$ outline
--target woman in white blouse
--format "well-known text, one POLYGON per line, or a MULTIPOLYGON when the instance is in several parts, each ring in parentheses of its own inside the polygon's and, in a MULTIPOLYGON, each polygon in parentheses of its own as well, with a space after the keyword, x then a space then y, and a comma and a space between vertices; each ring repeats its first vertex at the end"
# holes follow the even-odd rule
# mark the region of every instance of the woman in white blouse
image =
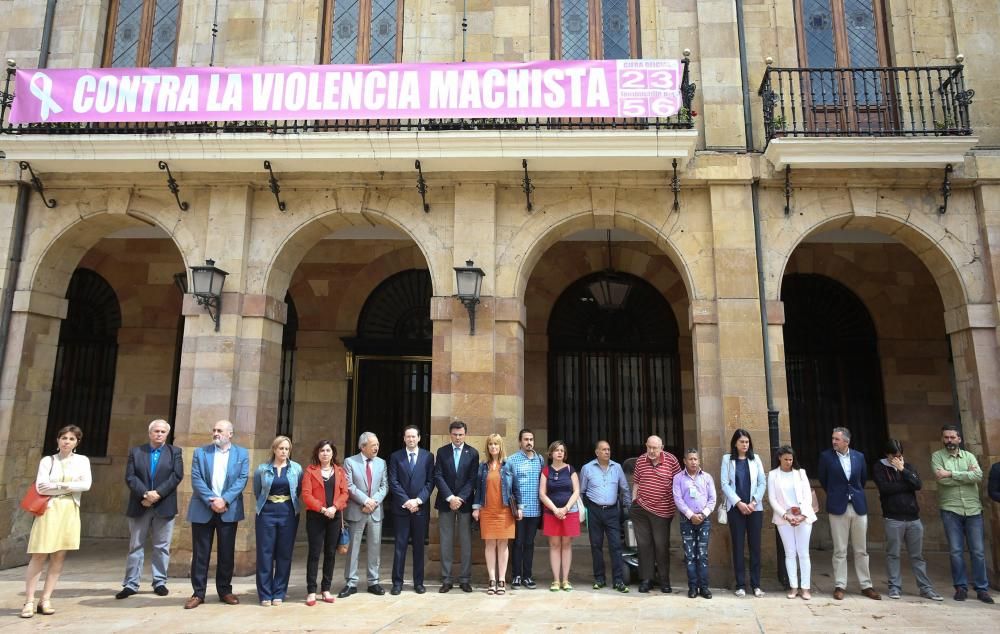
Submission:
POLYGON ((82 492, 90 489, 92 480, 89 460, 84 456, 75 454, 75 450, 82 438, 82 430, 73 424, 60 429, 57 435, 58 453, 52 456, 44 456, 40 462, 36 478, 36 489, 41 495, 50 496, 44 514, 34 519, 29 539, 27 552, 31 555, 26 574, 25 603, 20 614, 21 618, 31 618, 35 612, 45 615, 55 614, 49 601, 60 575, 67 550, 79 550, 81 528, 79 507, 82 492), (41 600, 36 606, 33 596, 47 558, 49 563, 41 600))
POLYGON ((769 472, 767 487, 770 505, 773 512, 773 523, 777 526, 785 552, 785 563, 790 586, 788 598, 793 599, 799 595, 805 600, 811 599, 810 588, 811 564, 809 554, 809 545, 812 524, 817 520, 813 507, 811 486, 804 470, 796 467, 793 449, 789 446, 781 446, 777 452, 779 467, 769 472), (796 557, 801 576, 797 575, 796 557))

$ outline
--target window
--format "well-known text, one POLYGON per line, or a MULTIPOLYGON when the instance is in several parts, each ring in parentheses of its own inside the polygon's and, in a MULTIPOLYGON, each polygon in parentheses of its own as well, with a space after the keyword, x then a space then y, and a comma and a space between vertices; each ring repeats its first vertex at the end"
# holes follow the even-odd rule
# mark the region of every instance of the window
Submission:
POLYGON ((879 459, 887 434, 887 430, 877 333, 867 308, 852 291, 832 279, 817 274, 789 274, 783 279, 781 296, 785 311, 784 341, 791 439, 799 463, 813 476, 820 452, 830 447, 830 435, 835 426, 847 427, 852 433, 851 447, 864 453, 869 463, 879 459))
POLYGON ((109 13, 103 65, 107 67, 169 67, 175 64, 180 11, 180 0, 112 0, 109 13))
POLYGON ((121 323, 121 312, 115 292, 104 278, 92 270, 80 268, 73 273, 66 296, 68 303, 67 315, 60 328, 44 446, 49 455, 57 450, 55 435, 58 430, 70 423, 79 426, 83 432, 83 440, 77 449, 79 453, 90 457, 106 455, 108 433, 114 390, 117 356, 117 336, 121 323))
POLYGON ((564 60, 609 59, 627 59, 640 57, 638 34, 638 6, 636 0, 556 0, 552 5, 553 43, 553 57, 564 60))
POLYGON ((323 49, 323 63, 340 64, 367 63, 375 64, 398 62, 401 58, 402 32, 402 2, 395 0, 326 0, 324 24, 328 26, 323 49))

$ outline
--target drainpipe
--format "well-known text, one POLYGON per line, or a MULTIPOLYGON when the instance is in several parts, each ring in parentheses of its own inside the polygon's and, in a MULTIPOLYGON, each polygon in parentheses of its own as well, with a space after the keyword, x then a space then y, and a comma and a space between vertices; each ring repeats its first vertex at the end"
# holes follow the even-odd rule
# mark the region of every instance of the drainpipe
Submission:
POLYGON ((48 59, 57 0, 47 0, 45 17, 44 18, 41 42, 37 68, 47 68, 48 64, 48 59))
POLYGON ((11 248, 8 265, 3 288, 2 305, 0 309, 0 364, 2 364, 8 342, 13 303, 16 283, 23 251, 25 224, 28 208, 28 201, 31 194, 31 188, 25 183, 19 181, 15 207, 11 248))

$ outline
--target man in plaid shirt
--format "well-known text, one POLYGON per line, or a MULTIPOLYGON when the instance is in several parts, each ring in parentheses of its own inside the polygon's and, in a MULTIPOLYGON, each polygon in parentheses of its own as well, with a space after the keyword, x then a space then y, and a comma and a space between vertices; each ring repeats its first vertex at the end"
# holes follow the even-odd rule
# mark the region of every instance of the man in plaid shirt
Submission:
POLYGON ((522 429, 519 433, 520 450, 508 458, 507 462, 514 474, 519 492, 514 545, 512 557, 513 574, 512 587, 524 587, 532 590, 537 587, 532 575, 534 539, 541 520, 541 508, 538 493, 541 470, 544 465, 544 459, 534 451, 534 435, 530 429, 522 429))

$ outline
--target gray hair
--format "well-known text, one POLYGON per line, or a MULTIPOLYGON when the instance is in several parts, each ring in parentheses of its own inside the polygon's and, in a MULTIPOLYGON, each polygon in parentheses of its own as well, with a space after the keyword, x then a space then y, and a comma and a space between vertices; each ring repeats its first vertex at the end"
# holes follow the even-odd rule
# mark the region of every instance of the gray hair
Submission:
POLYGON ((375 433, 366 431, 361 434, 358 441, 358 450, 363 449, 373 438, 377 440, 377 436, 375 433))
POLYGON ((845 427, 835 427, 831 433, 841 433, 845 440, 850 441, 851 439, 851 433, 849 429, 845 427))
POLYGON ((684 453, 684 455, 685 461, 688 456, 692 454, 696 455, 700 455, 698 449, 696 448, 687 448, 684 453))
POLYGON ((162 419, 157 419, 150 422, 148 426, 148 431, 152 431, 153 426, 159 424, 164 424, 167 428, 167 432, 169 433, 171 428, 170 424, 166 421, 162 419))

